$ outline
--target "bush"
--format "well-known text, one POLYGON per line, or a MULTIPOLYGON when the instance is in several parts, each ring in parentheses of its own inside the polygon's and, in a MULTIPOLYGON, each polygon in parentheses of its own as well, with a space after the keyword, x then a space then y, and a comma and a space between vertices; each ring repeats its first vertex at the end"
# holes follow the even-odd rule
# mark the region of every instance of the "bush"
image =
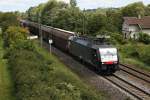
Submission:
POLYGON ((150 65, 150 46, 148 45, 139 45, 138 47, 139 59, 145 63, 150 65))
POLYGON ((128 41, 124 40, 122 35, 118 33, 111 33, 110 36, 111 36, 111 40, 110 41, 115 44, 119 44, 117 43, 122 44, 126 44, 127 42, 128 41))
POLYGON ((13 76, 15 83, 16 88, 17 96, 19 99, 19 100, 23 100, 27 98, 29 100, 30 98, 30 97, 34 96, 39 95, 36 92, 40 92, 38 93, 42 94, 43 90, 44 87, 38 88, 36 88, 36 91, 33 89, 32 91, 32 88, 39 86, 39 84, 44 86, 44 84, 46 85, 45 81, 46 82, 48 81, 48 76, 47 76, 48 71, 53 70, 47 65, 51 64, 51 61, 45 61, 45 59, 40 55, 38 53, 26 50, 14 50, 10 52, 12 53, 11 54, 8 59, 9 65, 11 66, 10 68, 12 71, 13 76), (31 95, 32 93, 32 96, 31 95))
POLYGON ((150 61, 149 63, 150 59, 150 46, 149 45, 141 44, 131 43, 129 44, 128 44, 121 46, 120 47, 121 52, 126 56, 124 57, 131 58, 129 57, 134 58, 147 64, 150 65, 150 61))
POLYGON ((25 29, 20 27, 10 26, 12 27, 10 27, 5 31, 3 35, 4 41, 4 45, 5 47, 9 47, 14 45, 22 41, 27 40, 27 36, 29 32, 25 29))
POLYGON ((19 22, 18 18, 17 13, 9 12, 4 13, 0 12, 0 25, 2 29, 3 32, 7 30, 6 29, 10 26, 19 26, 19 22))
POLYGON ((139 56, 139 54, 137 50, 137 46, 134 44, 131 43, 126 45, 121 46, 121 52, 123 52, 126 56, 127 57, 131 57, 138 58, 139 56))
POLYGON ((138 38, 139 42, 142 42, 146 44, 150 44, 150 36, 148 34, 144 33, 139 33, 139 40, 138 38))

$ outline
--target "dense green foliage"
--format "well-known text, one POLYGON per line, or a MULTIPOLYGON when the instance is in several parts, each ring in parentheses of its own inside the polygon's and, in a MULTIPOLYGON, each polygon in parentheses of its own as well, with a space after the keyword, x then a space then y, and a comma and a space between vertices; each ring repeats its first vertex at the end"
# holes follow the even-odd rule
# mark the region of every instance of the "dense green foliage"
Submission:
POLYGON ((29 30, 23 29, 19 27, 10 26, 5 32, 3 35, 4 43, 5 43, 4 46, 7 47, 13 46, 13 45, 21 42, 22 41, 27 39, 27 35, 29 35, 26 33, 30 33, 27 31, 29 30))
POLYGON ((5 39, 6 44, 8 44, 6 53, 4 57, 8 59, 9 69, 10 69, 12 74, 12 78, 14 79, 15 90, 16 96, 18 100, 100 100, 102 99, 101 95, 94 90, 85 85, 80 79, 55 58, 43 49, 39 48, 39 46, 31 41, 28 41, 26 36, 29 32, 25 29, 18 27, 9 27, 6 31, 4 35, 7 39, 8 40, 5 39))
POLYGON ((14 92, 13 89, 14 89, 13 86, 13 82, 11 78, 10 72, 7 65, 7 59, 4 59, 3 56, 5 53, 4 54, 5 51, 3 47, 3 42, 2 35, 0 35, 0 100, 15 100, 14 92))
POLYGON ((130 4, 122 9, 122 12, 124 16, 129 16, 134 17, 132 16, 137 17, 139 15, 144 16, 145 14, 145 8, 146 8, 142 2, 135 2, 137 3, 130 4))
POLYGON ((131 43, 123 45, 124 46, 120 46, 120 50, 124 55, 125 58, 134 58, 142 61, 148 65, 150 65, 150 61, 149 63, 150 59, 150 55, 149 51, 150 49, 150 45, 138 44, 134 42, 132 43, 131 41, 131 43))
POLYGON ((1 27, 4 32, 9 26, 18 26, 19 25, 19 21, 17 20, 18 16, 18 13, 17 12, 11 13, 13 12, 1 13, 0 11, 0 29, 1 27))
POLYGON ((150 5, 146 6, 141 2, 137 2, 126 6, 121 8, 108 8, 104 9, 100 8, 91 10, 81 10, 77 7, 76 0, 71 0, 69 5, 63 2, 59 2, 55 0, 49 0, 48 2, 44 4, 40 4, 39 6, 35 7, 31 7, 27 12, 28 17, 27 18, 32 21, 38 22, 38 19, 41 18, 42 25, 43 24, 48 25, 69 30, 94 36, 95 35, 100 34, 104 31, 113 32, 113 33, 117 32, 121 32, 123 20, 123 17, 127 16, 138 17, 139 15, 143 16, 146 15, 150 15, 149 8, 150 10, 150 5), (40 14, 41 12, 41 16, 39 16, 40 14))
POLYGON ((75 0, 70 0, 70 3, 71 7, 76 7, 77 5, 77 1, 75 0))
POLYGON ((148 34, 144 33, 139 33, 139 36, 138 41, 141 42, 145 43, 146 44, 150 44, 150 36, 148 34))

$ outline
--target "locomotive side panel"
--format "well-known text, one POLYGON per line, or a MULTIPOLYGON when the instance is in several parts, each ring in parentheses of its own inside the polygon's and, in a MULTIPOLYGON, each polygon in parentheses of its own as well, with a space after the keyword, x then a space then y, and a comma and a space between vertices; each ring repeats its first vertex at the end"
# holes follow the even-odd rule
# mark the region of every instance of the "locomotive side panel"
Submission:
POLYGON ((80 44, 73 41, 70 42, 69 52, 73 55, 79 58, 84 61, 92 64, 92 57, 91 53, 92 49, 86 46, 84 46, 80 44))

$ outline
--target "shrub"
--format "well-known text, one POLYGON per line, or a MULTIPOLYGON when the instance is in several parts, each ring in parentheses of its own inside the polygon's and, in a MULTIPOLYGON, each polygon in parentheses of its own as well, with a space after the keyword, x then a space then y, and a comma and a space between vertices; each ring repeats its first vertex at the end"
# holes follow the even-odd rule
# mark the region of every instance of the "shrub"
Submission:
POLYGON ((143 62, 149 65, 150 65, 150 61, 149 63, 150 59, 150 46, 149 45, 141 44, 137 43, 139 44, 137 44, 133 42, 133 43, 128 44, 121 46, 120 47, 120 51, 126 56, 124 57, 131 58, 129 57, 136 58, 138 60, 143 62))
POLYGON ((145 63, 150 65, 150 46, 148 45, 139 45, 138 47, 139 59, 145 63))
POLYGON ((4 45, 5 47, 9 47, 14 45, 22 41, 27 39, 27 36, 29 32, 25 29, 24 28, 11 26, 12 27, 10 27, 5 31, 3 35, 4 39, 4 45))
POLYGON ((135 44, 129 43, 131 44, 128 44, 120 47, 122 48, 121 51, 125 54, 126 54, 127 57, 131 57, 138 58, 139 56, 139 54, 137 50, 137 46, 135 44))
POLYGON ((110 41, 114 44, 124 44, 128 42, 122 38, 124 37, 120 34, 118 33, 117 33, 110 33, 111 38, 110 41))
POLYGON ((142 42, 146 44, 150 44, 150 36, 148 34, 144 33, 140 32, 142 33, 139 33, 139 40, 138 38, 139 42, 142 42))

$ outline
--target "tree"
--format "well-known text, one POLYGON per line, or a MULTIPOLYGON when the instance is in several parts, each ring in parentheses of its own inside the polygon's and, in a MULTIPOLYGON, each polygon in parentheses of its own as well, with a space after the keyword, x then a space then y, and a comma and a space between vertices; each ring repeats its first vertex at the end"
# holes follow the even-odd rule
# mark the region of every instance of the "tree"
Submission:
POLYGON ((1 27, 3 32, 10 26, 18 26, 19 24, 19 22, 18 17, 16 13, 8 12, 6 13, 0 13, 0 27, 1 27))
POLYGON ((76 7, 77 5, 77 1, 75 0, 70 0, 70 3, 71 7, 76 7))
POLYGON ((146 8, 145 6, 145 14, 146 16, 150 16, 150 6, 149 4, 146 8))
POLYGON ((88 19, 87 17, 88 21, 87 19, 88 23, 87 27, 88 31, 88 34, 93 35, 95 35, 102 30, 105 30, 105 27, 104 27, 106 24, 106 16, 102 15, 103 14, 96 12, 92 12, 94 13, 88 14, 88 19))
POLYGON ((54 26, 55 26, 55 20, 59 17, 61 16, 58 16, 59 12, 67 8, 69 6, 63 2, 58 2, 54 0, 51 0, 47 3, 46 4, 43 8, 42 13, 42 23, 47 25, 54 26))
POLYGON ((122 9, 122 12, 123 16, 129 16, 134 17, 132 16, 137 17, 139 15, 144 16, 145 14, 145 7, 143 3, 144 2, 138 2, 130 4, 122 9))
POLYGON ((3 35, 4 39, 4 43, 5 47, 15 46, 14 45, 21 42, 22 41, 27 40, 27 36, 29 32, 27 31, 29 30, 20 27, 10 26, 3 35))
POLYGON ((123 17, 121 12, 120 9, 110 9, 106 11, 107 21, 107 22, 106 26, 105 26, 108 31, 113 32, 121 32, 122 28, 123 19, 122 21, 123 18, 121 17, 123 17))

